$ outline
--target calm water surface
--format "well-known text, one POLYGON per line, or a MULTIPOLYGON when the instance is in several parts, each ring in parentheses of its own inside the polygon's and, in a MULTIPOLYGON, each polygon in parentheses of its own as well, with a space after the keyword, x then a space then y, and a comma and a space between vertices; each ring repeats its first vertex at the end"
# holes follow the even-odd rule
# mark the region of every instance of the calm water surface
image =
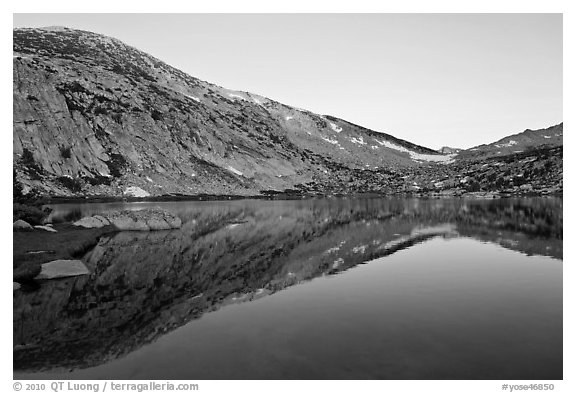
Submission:
POLYGON ((62 205, 54 206, 53 221, 62 221, 113 210, 157 206, 176 212, 183 220, 183 229, 145 233, 123 232, 104 238, 84 259, 92 275, 48 282, 33 292, 16 291, 14 295, 14 378, 156 379, 562 379, 562 200, 541 198, 474 201, 363 198, 292 201, 246 201, 62 205))

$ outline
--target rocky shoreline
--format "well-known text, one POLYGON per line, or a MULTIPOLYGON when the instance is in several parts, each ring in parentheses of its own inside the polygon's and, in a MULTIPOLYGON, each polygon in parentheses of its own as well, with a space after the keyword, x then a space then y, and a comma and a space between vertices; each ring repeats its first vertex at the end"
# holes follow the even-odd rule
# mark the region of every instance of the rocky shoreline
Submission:
POLYGON ((94 203, 133 202, 170 202, 243 200, 249 199, 260 200, 286 200, 333 197, 394 197, 417 198, 496 198, 529 197, 548 196, 563 197, 563 189, 549 189, 538 191, 522 189, 499 191, 482 191, 468 192, 457 189, 440 191, 427 191, 401 192, 389 194, 384 194, 376 192, 350 193, 341 193, 301 192, 293 190, 283 191, 263 191, 262 194, 248 195, 207 194, 187 195, 164 195, 145 197, 115 197, 94 195, 82 197, 75 197, 47 196, 45 200, 46 205, 55 204, 94 203))
POLYGON ((22 285, 29 287, 34 287, 38 285, 38 281, 86 274, 90 273, 80 259, 97 244, 102 236, 122 231, 152 231, 178 229, 183 225, 180 218, 169 212, 158 209, 147 209, 138 211, 120 211, 104 216, 96 215, 89 217, 85 217, 71 224, 50 224, 33 226, 21 219, 13 223, 13 272, 14 290, 20 289, 22 285))

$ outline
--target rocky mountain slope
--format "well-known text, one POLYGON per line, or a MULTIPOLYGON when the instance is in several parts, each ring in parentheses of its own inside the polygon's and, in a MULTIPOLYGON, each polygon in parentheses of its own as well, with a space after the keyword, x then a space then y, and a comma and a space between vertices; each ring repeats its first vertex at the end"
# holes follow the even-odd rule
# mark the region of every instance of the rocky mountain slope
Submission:
MULTIPOLYGON (((418 176, 437 182, 436 173, 443 173, 440 177, 451 176, 456 154, 444 154, 383 133, 373 131, 337 118, 291 107, 255 94, 230 90, 199 80, 115 39, 88 32, 63 28, 15 29, 13 33, 13 159, 16 183, 21 184, 23 192, 52 196, 137 196, 218 194, 223 195, 252 195, 290 193, 415 192, 426 187, 413 188, 418 176)), ((460 159, 479 159, 477 153, 459 152, 460 159)), ((562 145, 555 134, 541 140, 562 145)), ((492 147, 478 147, 483 153, 492 147)))
POLYGON ((493 143, 480 145, 460 152, 459 158, 466 159, 475 159, 504 156, 517 153, 522 153, 538 149, 563 146, 563 123, 557 125, 549 127, 545 129, 533 130, 528 129, 521 133, 515 134, 501 139, 493 143))

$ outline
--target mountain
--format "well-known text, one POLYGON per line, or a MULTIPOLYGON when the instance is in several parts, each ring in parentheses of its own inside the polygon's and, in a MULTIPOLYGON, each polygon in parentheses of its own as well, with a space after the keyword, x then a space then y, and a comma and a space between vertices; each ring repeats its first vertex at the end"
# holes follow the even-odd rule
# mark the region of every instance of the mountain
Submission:
POLYGON ((463 149, 444 146, 438 150, 439 153, 444 154, 449 154, 458 153, 463 150, 463 149))
POLYGON ((506 137, 492 143, 480 145, 461 152, 460 158, 475 159, 508 155, 548 147, 557 147, 563 145, 563 123, 544 129, 532 130, 528 129, 523 132, 506 137))
POLYGON ((89 32, 58 27, 40 29, 13 29, 13 159, 15 188, 28 195, 135 197, 208 194, 221 195, 327 194, 365 192, 391 193, 436 191, 437 177, 453 176, 451 169, 459 157, 475 159, 469 151, 457 154, 443 154, 384 133, 374 131, 332 116, 318 114, 286 105, 256 94, 226 89, 190 76, 149 55, 112 38, 89 32), (426 184, 413 187, 421 177, 426 184))

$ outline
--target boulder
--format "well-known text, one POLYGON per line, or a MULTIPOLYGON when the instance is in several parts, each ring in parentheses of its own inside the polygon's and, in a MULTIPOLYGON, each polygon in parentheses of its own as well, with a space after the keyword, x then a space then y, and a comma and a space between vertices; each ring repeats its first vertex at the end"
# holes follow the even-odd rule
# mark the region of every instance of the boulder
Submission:
POLYGON ((104 226, 111 225, 109 221, 104 216, 98 215, 94 215, 93 218, 100 220, 104 225, 104 226))
POLYGON ((56 233, 57 231, 57 230, 51 227, 47 226, 39 225, 35 225, 34 228, 47 231, 50 232, 56 233))
POLYGON ((26 231, 28 230, 29 231, 33 230, 33 228, 30 224, 23 220, 19 219, 13 223, 13 230, 26 231))
POLYGON ((124 195, 129 196, 137 197, 141 198, 150 196, 150 193, 137 186, 132 186, 128 188, 124 191, 124 195))
POLYGON ((147 226, 148 224, 150 230, 165 230, 172 229, 172 226, 164 219, 160 217, 151 217, 151 218, 147 220, 147 226))
POLYGON ((42 264, 40 273, 34 278, 41 280, 60 278, 89 274, 90 273, 88 269, 81 260, 67 260, 59 259, 61 260, 56 260, 42 264))
POLYGON ((175 229, 180 228, 182 224, 181 219, 170 212, 158 209, 144 209, 146 210, 131 211, 127 210, 113 213, 107 216, 110 223, 120 230, 147 231, 175 229))
POLYGON ((94 215, 96 216, 89 217, 85 217, 73 223, 74 226, 80 226, 86 228, 101 228, 107 225, 110 225, 110 223, 105 217, 98 215, 94 215))
POLYGON ((108 217, 110 222, 119 230, 132 230, 136 231, 140 230, 145 231, 150 230, 149 226, 147 225, 145 220, 139 219, 138 218, 128 214, 122 214, 123 212, 119 214, 114 215, 108 217))
POLYGON ((13 282, 13 291, 19 290, 18 289, 22 286, 19 283, 15 282, 13 282))

